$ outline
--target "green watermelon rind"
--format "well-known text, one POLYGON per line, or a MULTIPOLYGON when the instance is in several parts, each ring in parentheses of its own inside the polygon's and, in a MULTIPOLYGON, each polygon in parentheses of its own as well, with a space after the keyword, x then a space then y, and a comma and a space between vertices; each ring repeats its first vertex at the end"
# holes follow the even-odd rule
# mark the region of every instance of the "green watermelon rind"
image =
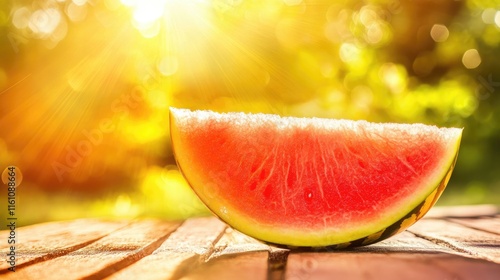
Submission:
POLYGON ((204 191, 206 180, 198 170, 191 170, 192 163, 186 156, 187 147, 182 147, 182 143, 175 141, 177 127, 174 112, 178 109, 170 109, 170 128, 173 150, 179 168, 189 184, 205 205, 217 216, 232 227, 255 238, 274 244, 297 247, 322 247, 327 246, 340 248, 365 245, 377 242, 403 230, 422 217, 436 201, 444 189, 451 174, 457 157, 461 139, 461 131, 457 136, 455 142, 447 151, 440 164, 443 168, 435 171, 416 188, 421 190, 419 194, 400 201, 399 205, 393 205, 381 219, 374 219, 369 222, 353 226, 349 229, 342 229, 336 232, 332 228, 321 231, 316 230, 312 231, 302 228, 292 229, 278 228, 274 225, 263 225, 253 218, 230 207, 230 202, 220 197, 209 197, 204 191), (424 203, 432 197, 432 203, 428 202, 428 209, 422 209, 424 203), (413 216, 417 217, 412 222, 402 223, 413 216))
MULTIPOLYGON (((314 250, 345 249, 368 245, 376 243, 402 232, 422 218, 435 204, 443 192, 450 178, 458 157, 458 150, 455 159, 453 163, 450 167, 447 173, 438 186, 428 195, 424 201, 423 201, 412 210, 400 219, 391 225, 381 230, 359 239, 343 243, 311 248, 314 250)), ((289 246, 278 244, 273 244, 280 247, 295 248, 289 246)))

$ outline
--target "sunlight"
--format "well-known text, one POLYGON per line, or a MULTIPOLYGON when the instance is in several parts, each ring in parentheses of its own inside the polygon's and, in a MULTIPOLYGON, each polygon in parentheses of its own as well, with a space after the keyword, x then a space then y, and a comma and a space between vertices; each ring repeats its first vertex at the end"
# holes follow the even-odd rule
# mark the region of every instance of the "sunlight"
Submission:
POLYGON ((149 24, 159 19, 163 14, 168 0, 148 0, 144 1, 124 0, 121 1, 126 5, 130 5, 133 9, 133 17, 135 21, 139 24, 149 24))
POLYGON ((180 63, 191 64, 191 68, 202 66, 194 53, 203 52, 203 45, 205 45, 207 40, 213 37, 214 25, 212 20, 211 7, 208 2, 197 0, 186 1, 176 0, 121 0, 122 4, 130 9, 132 13, 131 21, 133 25, 141 34, 144 38, 157 38, 159 41, 150 41, 149 46, 154 51, 158 53, 156 59, 157 69, 162 76, 170 76, 179 73, 180 63), (179 57, 181 53, 185 54, 184 57, 179 57))
MULTIPOLYGON (((25 179, 45 190, 66 190, 85 193, 109 191, 114 195, 101 201, 100 213, 129 213, 140 200, 133 196, 113 197, 133 189, 150 200, 159 200, 147 211, 165 210, 165 196, 191 201, 186 184, 176 169, 162 179, 164 164, 175 164, 169 136, 169 107, 269 113, 298 116, 361 119, 375 121, 412 122, 461 127, 472 124, 475 130, 463 138, 481 135, 486 148, 481 153, 491 158, 483 164, 496 165, 492 142, 484 139, 495 136, 500 122, 494 123, 500 85, 498 49, 500 45, 500 8, 490 0, 432 1, 420 6, 416 1, 369 0, 365 1, 302 0, 22 0, 0 3, 0 28, 3 32, 0 65, 0 125, 5 131, 0 137, 0 164, 22 166, 25 179), (154 181, 156 187, 142 194, 143 181, 145 186, 154 181), (163 195, 163 189, 167 184, 172 188, 163 195)), ((474 163, 463 169, 478 178, 487 176, 476 159, 467 159, 468 146, 464 153, 467 160, 474 163)), ((168 209, 182 216, 193 212, 168 209)))
POLYGON ((198 1, 190 0, 192 1, 170 0, 121 0, 121 3, 125 6, 129 7, 132 11, 132 18, 134 26, 146 37, 152 37, 157 36, 158 32, 151 33, 152 28, 158 30, 159 24, 162 18, 166 19, 172 15, 172 13, 179 13, 184 8, 188 6, 190 10, 198 8, 192 5, 194 3, 199 4, 204 1, 198 1))

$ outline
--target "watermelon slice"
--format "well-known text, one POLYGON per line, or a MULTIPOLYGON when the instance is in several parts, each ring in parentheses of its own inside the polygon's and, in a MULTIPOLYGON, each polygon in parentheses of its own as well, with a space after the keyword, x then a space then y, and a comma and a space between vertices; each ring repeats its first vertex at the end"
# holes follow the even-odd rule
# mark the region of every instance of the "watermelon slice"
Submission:
POLYGON ((456 161, 463 129, 453 128, 441 128, 419 124, 370 123, 363 121, 284 117, 265 114, 221 113, 170 108, 171 137, 176 160, 183 174, 200 199, 221 219, 234 228, 255 238, 271 243, 292 246, 308 247, 329 246, 341 248, 371 244, 404 230, 423 216, 436 201, 443 191, 450 177, 456 161))

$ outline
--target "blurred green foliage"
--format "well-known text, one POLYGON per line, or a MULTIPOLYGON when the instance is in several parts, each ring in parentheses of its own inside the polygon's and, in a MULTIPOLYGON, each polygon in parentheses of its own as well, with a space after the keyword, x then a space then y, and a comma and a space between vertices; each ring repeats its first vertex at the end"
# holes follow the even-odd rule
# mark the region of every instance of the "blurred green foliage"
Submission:
MULTIPOLYGON (((363 1, 295 0, 224 0, 188 1, 170 0, 148 1, 122 0, 89 1, 17 0, 0 3, 0 167, 15 163, 24 171, 27 188, 25 196, 52 212, 33 216, 29 222, 78 216, 105 214, 122 216, 157 215, 174 219, 206 213, 173 166, 175 162, 168 141, 168 106, 230 111, 269 112, 284 115, 358 119, 382 122, 420 122, 442 126, 465 127, 457 167, 439 204, 489 203, 500 204, 500 116, 500 4, 493 0, 367 0, 363 1), (86 140, 91 150, 70 166, 67 159, 86 140), (80 206, 73 206, 86 197, 80 206)), ((23 210, 27 215, 34 210, 27 201, 23 210)))

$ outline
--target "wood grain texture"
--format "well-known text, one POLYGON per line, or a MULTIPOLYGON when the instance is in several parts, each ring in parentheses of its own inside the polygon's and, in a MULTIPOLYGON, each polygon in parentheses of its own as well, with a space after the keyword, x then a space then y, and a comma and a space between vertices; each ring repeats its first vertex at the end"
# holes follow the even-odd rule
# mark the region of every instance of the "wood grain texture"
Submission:
POLYGON ((154 220, 148 220, 134 222, 82 248, 50 260, 39 262, 29 266, 19 269, 14 273, 3 274, 2 278, 9 279, 94 279, 101 279, 134 262, 146 255, 150 253, 164 241, 170 232, 176 228, 178 224, 154 220))
POLYGON ((214 250, 214 246, 221 237, 226 229, 226 225, 217 219, 211 217, 206 218, 196 218, 188 220, 181 225, 162 245, 151 254, 147 256, 130 266, 110 276, 108 279, 178 279, 189 272, 208 259, 214 250))
POLYGON ((221 256, 216 259, 206 262, 196 267, 185 274, 179 279, 192 280, 198 279, 202 280, 207 279, 207 280, 232 279, 245 280, 266 279, 267 269, 267 252, 251 251, 232 255, 221 256))
POLYGON ((358 248, 351 251, 295 252, 290 253, 287 264, 286 279, 331 279, 334 274, 336 279, 387 279, 391 280, 408 279, 490 279, 496 279, 500 273, 500 266, 494 263, 479 259, 470 259, 468 254, 455 251, 451 248, 443 247, 430 241, 419 238, 408 232, 404 232, 392 238, 370 246, 358 248))
MULTIPOLYGON (((46 223, 18 228, 16 231, 16 250, 17 260, 16 267, 19 269, 25 266, 57 257, 82 248, 118 229, 127 225, 129 221, 111 221, 87 219, 80 219, 80 220, 57 222, 46 223)), ((0 231, 0 240, 5 241, 0 243, 0 251, 5 253, 10 245, 6 242, 9 231, 0 231)), ((0 274, 7 273, 10 266, 7 262, 3 261, 0 264, 0 274)))
POLYGON ((386 279, 390 280, 411 279, 419 280, 424 279, 430 280, 447 279, 469 279, 474 280, 478 279, 491 280, 497 279, 500 274, 500 267, 493 263, 475 259, 469 259, 459 256, 446 254, 426 253, 421 252, 412 254, 401 252, 383 253, 359 252, 341 252, 337 253, 313 253, 291 254, 288 261, 286 275, 286 279, 332 279, 332 274, 337 279, 386 279))
POLYGON ((461 224, 471 228, 500 235, 500 216, 496 216, 496 218, 490 217, 463 218, 452 218, 446 219, 455 223, 461 224))
MULTIPOLYGON (((267 245, 230 228, 215 217, 193 218, 180 223, 149 219, 130 221, 80 220, 40 224, 17 229, 17 272, 10 272, 4 258, 1 263, 0 279, 204 279, 265 279, 270 280, 293 279, 297 280, 320 279, 461 279, 497 280, 500 273, 500 216, 496 207, 487 206, 440 208, 433 210, 431 215, 420 220, 406 231, 384 241, 368 246, 345 250, 336 250, 321 248, 289 250, 267 245)), ((0 231, 0 240, 7 240, 8 231, 0 231)), ((0 247, 2 254, 9 249, 5 241, 0 247)))
POLYGON ((225 228, 224 234, 215 246, 214 251, 211 255, 206 261, 211 261, 221 257, 225 257, 239 254, 243 253, 258 252, 267 252, 270 250, 270 246, 231 228, 225 228))
POLYGON ((237 275, 239 280, 244 280, 265 279, 268 272, 268 257, 271 247, 239 232, 228 227, 219 241, 215 245, 214 250, 210 257, 203 263, 182 277, 181 279, 232 279, 237 275))
POLYGON ((479 258, 500 264, 500 245, 499 236, 496 234, 470 228, 466 226, 444 220, 439 220, 427 219, 413 225, 407 230, 422 238, 423 238, 445 247, 451 248, 456 251, 466 253, 475 258, 479 258))

